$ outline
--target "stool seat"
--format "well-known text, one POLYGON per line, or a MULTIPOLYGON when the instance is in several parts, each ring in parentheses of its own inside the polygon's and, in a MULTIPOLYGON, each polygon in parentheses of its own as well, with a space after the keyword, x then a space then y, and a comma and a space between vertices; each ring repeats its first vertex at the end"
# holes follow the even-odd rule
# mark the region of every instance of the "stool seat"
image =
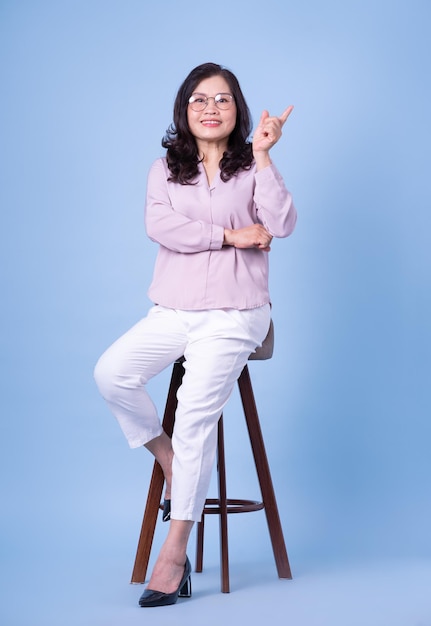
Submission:
MULTIPOLYGON (((227 518, 229 514, 252 512, 264 509, 279 578, 291 579, 292 575, 286 549, 268 462, 247 363, 237 381, 240 394, 262 497, 262 501, 226 498, 226 476, 223 419, 221 414, 218 424, 217 464, 219 497, 206 499, 201 519, 197 524, 196 565, 195 572, 203 572, 203 552, 205 516, 219 514, 220 526, 221 571, 221 591, 227 594, 230 590, 229 573, 227 518)), ((131 579, 131 583, 143 583, 145 579, 159 510, 164 482, 163 472, 159 464, 155 460, 131 579)), ((177 402, 176 395, 182 381, 184 371, 183 358, 174 362, 163 421, 163 427, 168 436, 172 436, 177 402)), ((274 344, 274 329, 272 319, 268 334, 262 345, 250 356, 248 360, 265 360, 272 357, 274 344)))
POLYGON ((274 343, 274 324, 271 318, 269 329, 267 334, 261 346, 256 349, 255 352, 251 353, 248 360, 267 360, 273 357, 274 343))

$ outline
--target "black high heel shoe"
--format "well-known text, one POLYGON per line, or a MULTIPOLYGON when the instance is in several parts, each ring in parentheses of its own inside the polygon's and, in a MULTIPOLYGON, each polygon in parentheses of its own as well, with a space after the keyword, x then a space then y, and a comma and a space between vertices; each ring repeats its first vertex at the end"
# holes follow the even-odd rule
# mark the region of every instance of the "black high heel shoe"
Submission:
POLYGON ((178 597, 191 597, 192 593, 191 586, 191 565, 187 556, 184 569, 184 573, 177 590, 169 594, 149 589, 146 589, 139 599, 139 606, 144 607, 151 607, 171 605, 177 602, 178 597))
POLYGON ((162 522, 166 522, 170 520, 171 508, 171 500, 169 499, 165 499, 163 505, 162 522))

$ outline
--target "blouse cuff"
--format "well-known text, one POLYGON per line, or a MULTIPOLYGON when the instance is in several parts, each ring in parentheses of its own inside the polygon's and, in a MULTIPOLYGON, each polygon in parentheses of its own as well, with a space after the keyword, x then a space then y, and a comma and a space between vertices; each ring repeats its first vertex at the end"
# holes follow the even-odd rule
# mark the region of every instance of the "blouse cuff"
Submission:
POLYGON ((219 225, 213 224, 211 226, 211 233, 210 250, 218 250, 223 247, 224 235, 224 227, 219 225))

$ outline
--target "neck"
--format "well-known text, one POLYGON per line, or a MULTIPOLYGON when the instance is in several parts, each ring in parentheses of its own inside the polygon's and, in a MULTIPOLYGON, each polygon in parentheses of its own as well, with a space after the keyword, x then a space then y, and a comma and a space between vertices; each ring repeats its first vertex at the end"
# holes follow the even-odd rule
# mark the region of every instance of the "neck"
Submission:
POLYGON ((198 151, 199 157, 204 164, 212 165, 210 164, 218 164, 222 158, 224 153, 227 148, 227 142, 222 142, 218 143, 210 142, 207 143, 203 142, 198 142, 198 151))

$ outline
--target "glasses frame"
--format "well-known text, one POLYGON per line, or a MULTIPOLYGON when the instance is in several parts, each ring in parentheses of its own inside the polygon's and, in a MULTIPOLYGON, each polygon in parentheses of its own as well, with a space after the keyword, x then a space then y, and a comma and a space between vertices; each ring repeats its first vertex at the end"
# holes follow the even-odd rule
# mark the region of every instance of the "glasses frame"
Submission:
POLYGON ((208 105, 209 100, 213 100, 216 107, 220 110, 227 110, 231 108, 235 101, 233 95, 229 93, 223 92, 217 94, 213 97, 209 96, 199 92, 195 92, 189 97, 188 102, 189 106, 196 112, 201 112, 205 110, 208 105), (219 98, 226 98, 230 101, 226 105, 220 106, 219 98), (196 102, 196 97, 202 98, 204 102, 197 104, 196 102))

